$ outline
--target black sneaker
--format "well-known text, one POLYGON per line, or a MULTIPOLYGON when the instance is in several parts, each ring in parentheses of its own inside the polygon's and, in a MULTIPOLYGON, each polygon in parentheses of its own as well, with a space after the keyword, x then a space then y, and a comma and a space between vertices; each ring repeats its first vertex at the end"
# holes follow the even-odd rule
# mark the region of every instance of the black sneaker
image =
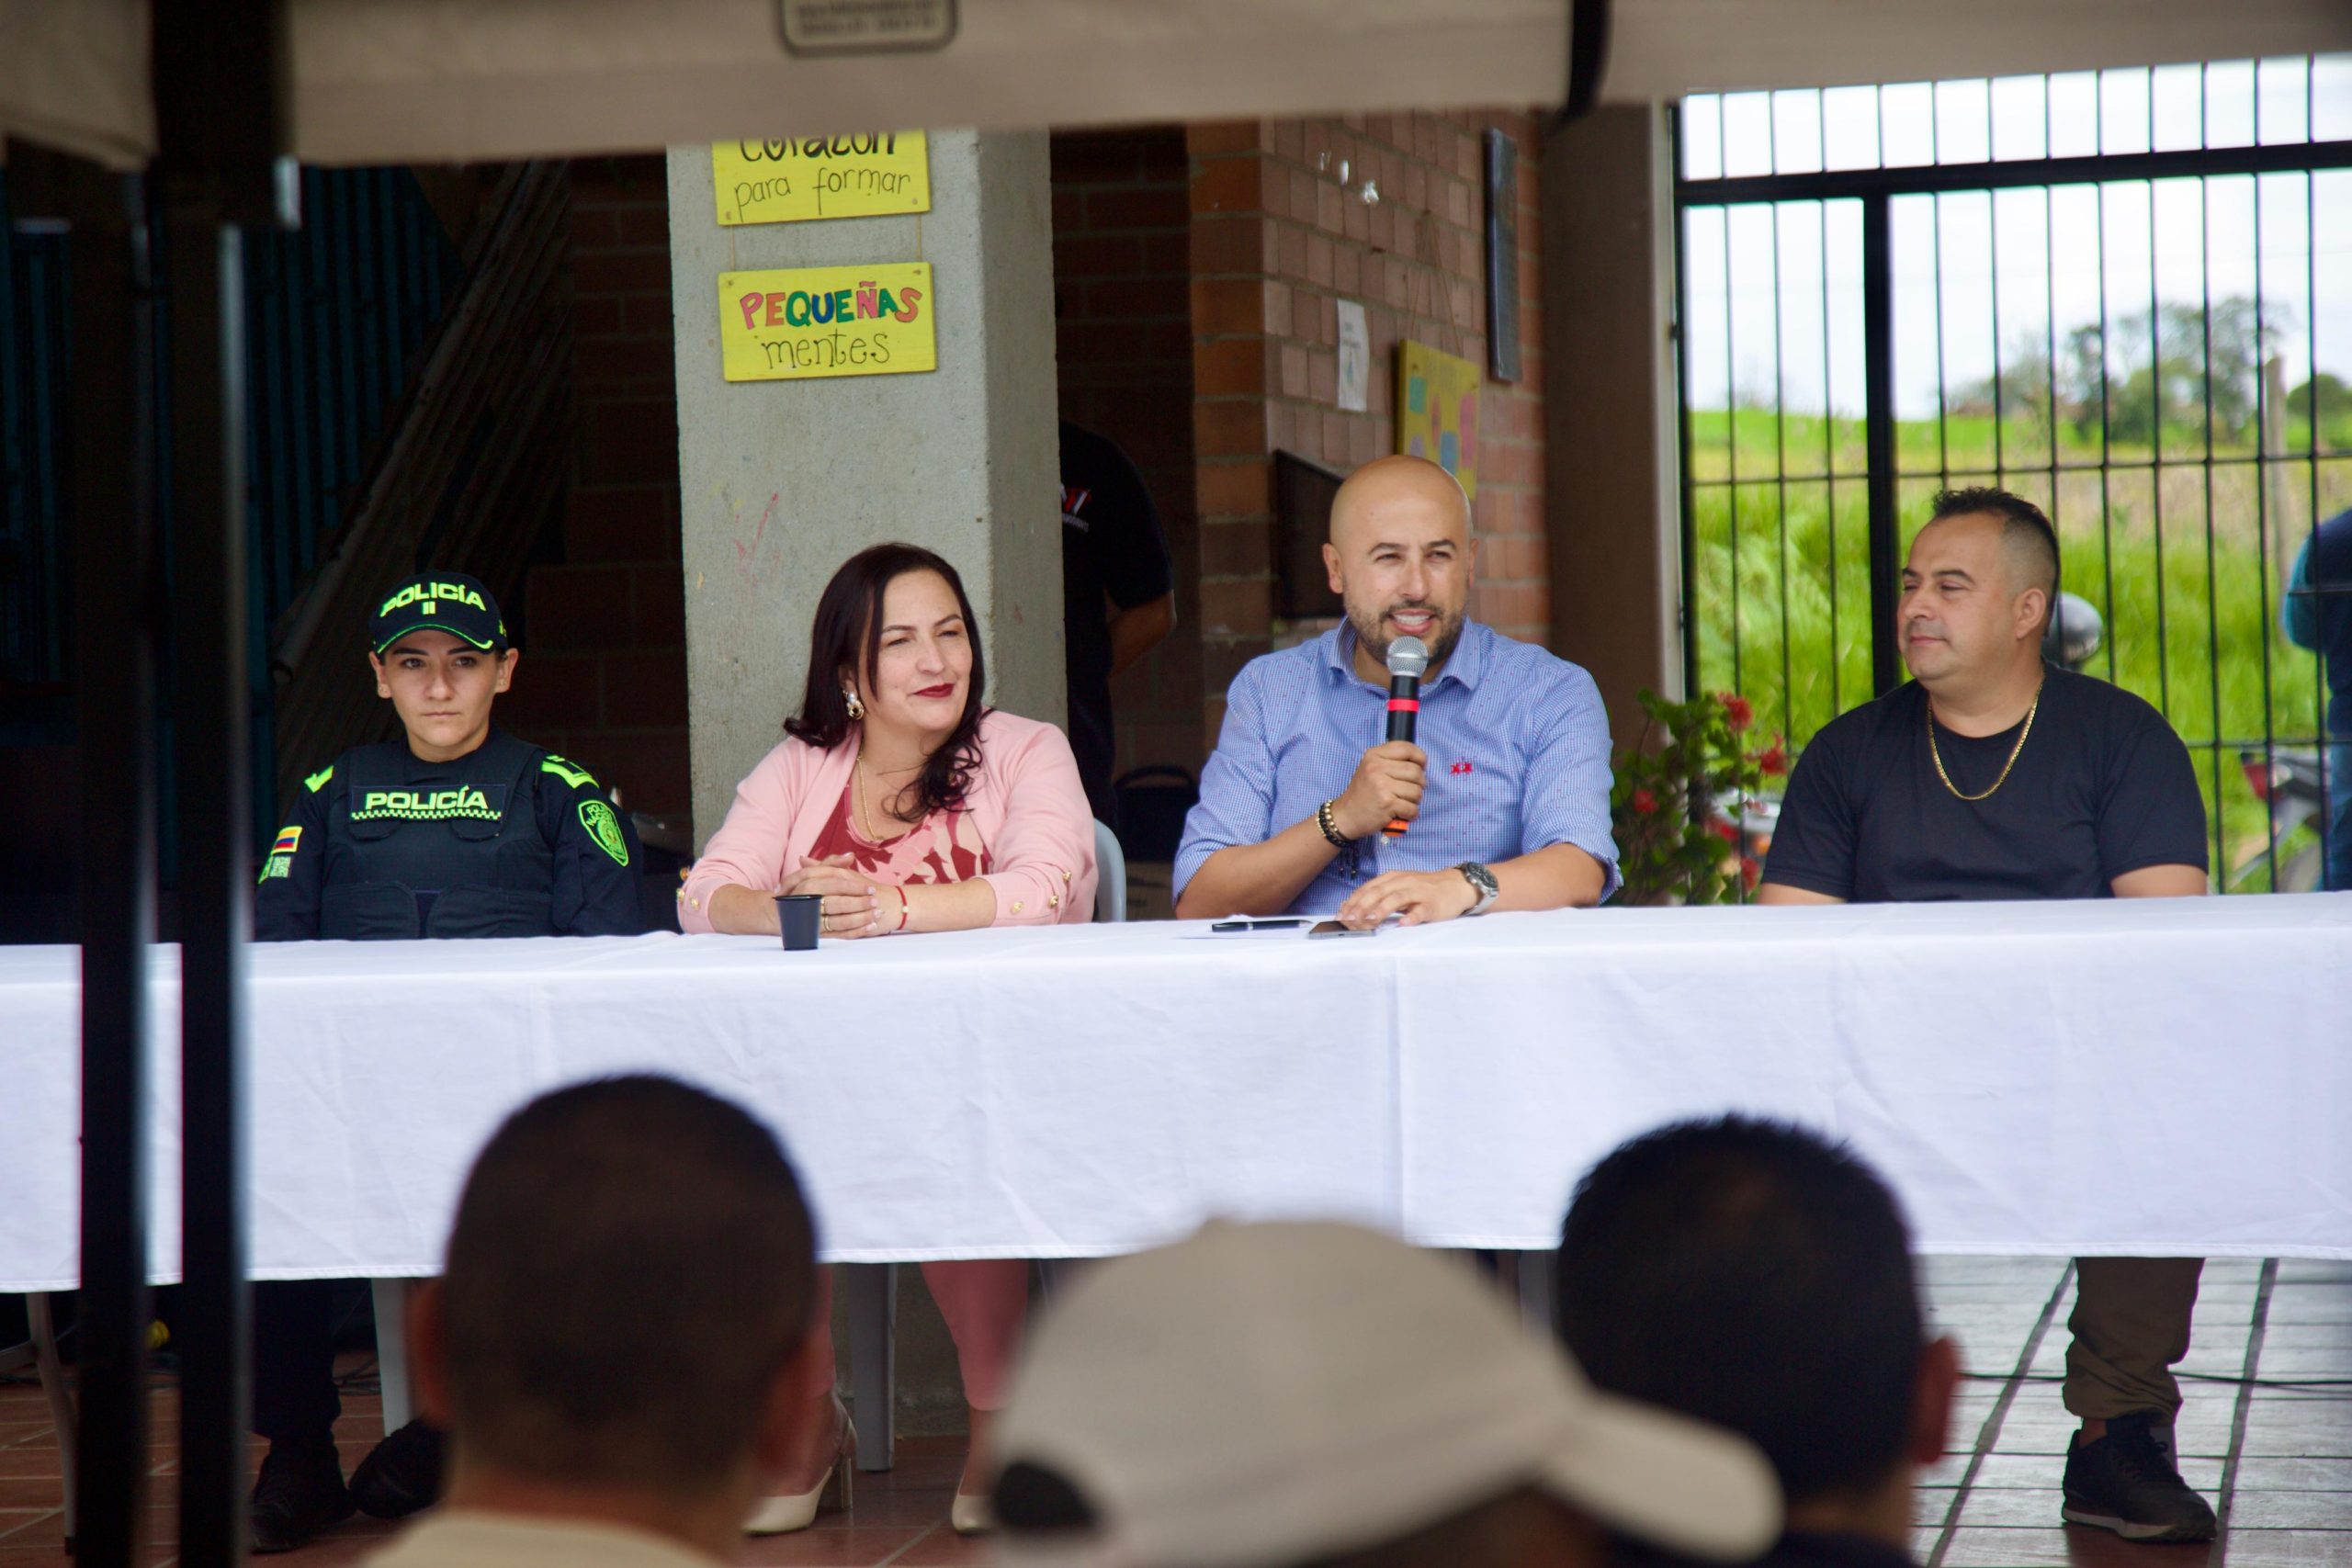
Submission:
POLYGON ((413 1420, 383 1439, 356 1467, 351 1480, 351 1491, 358 1507, 374 1517, 390 1519, 407 1517, 432 1505, 440 1495, 444 1453, 443 1433, 421 1420, 413 1420))
POLYGON ((355 1511, 354 1500, 345 1486, 337 1454, 331 1441, 322 1447, 288 1449, 274 1445, 264 1459, 249 1507, 250 1549, 257 1554, 291 1551, 308 1543, 322 1531, 350 1517, 355 1511))
POLYGON ((2086 1445, 2078 1440, 2069 1449, 2064 1468, 2063 1517, 2069 1522, 2109 1529, 2128 1540, 2144 1542, 2203 1542, 2216 1535, 2216 1517, 2206 1502, 2183 1481, 2159 1432, 2164 1418, 2149 1410, 2108 1420, 2105 1437, 2086 1445))

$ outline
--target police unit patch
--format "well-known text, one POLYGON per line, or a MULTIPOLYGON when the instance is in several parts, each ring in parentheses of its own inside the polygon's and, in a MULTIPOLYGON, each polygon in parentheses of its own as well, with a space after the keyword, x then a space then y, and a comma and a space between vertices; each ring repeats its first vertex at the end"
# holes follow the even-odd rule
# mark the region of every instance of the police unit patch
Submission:
POLYGON ((617 864, 625 868, 630 863, 627 840, 616 814, 610 805, 602 799, 591 799, 581 804, 578 814, 582 826, 592 839, 617 864))
POLYGON ((291 877, 291 858, 285 854, 273 854, 265 862, 259 880, 264 882, 270 879, 291 877))

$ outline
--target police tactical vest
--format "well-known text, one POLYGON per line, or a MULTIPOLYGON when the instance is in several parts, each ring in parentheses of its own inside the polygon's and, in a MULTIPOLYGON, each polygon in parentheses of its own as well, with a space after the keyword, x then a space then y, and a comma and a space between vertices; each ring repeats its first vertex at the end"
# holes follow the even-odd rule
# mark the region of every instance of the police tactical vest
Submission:
POLYGON ((338 809, 348 871, 334 867, 321 895, 321 936, 331 939, 487 938, 556 934, 551 919, 553 850, 538 829, 535 793, 544 750, 494 730, 480 749, 450 765, 445 781, 421 784, 410 780, 417 766, 403 741, 363 748, 349 753, 348 795, 338 809), (427 919, 419 920, 419 893, 435 894, 427 919))

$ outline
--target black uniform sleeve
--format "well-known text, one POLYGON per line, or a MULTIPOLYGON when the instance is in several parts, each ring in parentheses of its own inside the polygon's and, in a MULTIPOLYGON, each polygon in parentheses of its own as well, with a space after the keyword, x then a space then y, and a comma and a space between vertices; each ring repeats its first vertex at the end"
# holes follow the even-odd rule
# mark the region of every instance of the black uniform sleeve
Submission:
POLYGON ((320 931, 321 899, 327 851, 327 802, 336 770, 332 765, 322 773, 311 775, 300 790, 289 823, 279 832, 265 860, 254 903, 254 939, 266 942, 316 940, 320 931))
POLYGON ((1088 545, 1094 554, 1098 575, 1112 602, 1123 610, 1135 608, 1172 592, 1172 565, 1160 523, 1140 474, 1125 454, 1106 441, 1099 471, 1090 477, 1097 482, 1099 499, 1092 525, 1087 531, 1088 545))
POLYGON ((2207 818, 2189 752, 2176 732, 2153 706, 2136 700, 2110 753, 2096 823, 2100 874, 2108 881, 2135 870, 2159 865, 2187 865, 2208 870, 2207 818))
POLYGON ((1843 900, 1853 897, 1858 827, 1849 784, 1849 753, 1859 737, 1851 726, 1831 725, 1821 731, 1797 760, 1782 801, 1761 880, 1843 900))
POLYGON ((643 872, 643 852, 628 816, 613 807, 594 779, 561 757, 549 756, 543 763, 537 789, 541 825, 553 852, 551 920, 556 932, 566 935, 639 935, 645 931, 639 886, 643 872))

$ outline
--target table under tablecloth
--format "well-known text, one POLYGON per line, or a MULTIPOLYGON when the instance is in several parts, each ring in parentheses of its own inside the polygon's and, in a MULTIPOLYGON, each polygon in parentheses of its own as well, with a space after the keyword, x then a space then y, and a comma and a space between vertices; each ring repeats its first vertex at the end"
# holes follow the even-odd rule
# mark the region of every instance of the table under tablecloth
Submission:
MULTIPOLYGON (((1050 928, 841 942, 794 954, 762 938, 683 937, 257 945, 250 964, 251 1260, 257 1278, 434 1273, 468 1162, 502 1117, 543 1089, 591 1076, 650 1069, 740 1100, 781 1132, 813 1196, 826 1257, 843 1261, 1103 1255, 1169 1240, 1209 1216, 1354 1216, 1432 1246, 1545 1247, 1577 1178, 1620 1139, 1668 1119, 1732 1109, 1791 1118, 1849 1139, 1895 1183, 1926 1251, 2352 1257, 2352 894, 2092 903, 1603 911, 1500 916, 1357 939, 1208 938, 1197 922, 1050 928)), ((78 958, 74 948, 0 948, 0 1292, 64 1288, 77 1277, 78 958)), ((177 1271, 176 950, 155 950, 153 1273, 177 1271)))

